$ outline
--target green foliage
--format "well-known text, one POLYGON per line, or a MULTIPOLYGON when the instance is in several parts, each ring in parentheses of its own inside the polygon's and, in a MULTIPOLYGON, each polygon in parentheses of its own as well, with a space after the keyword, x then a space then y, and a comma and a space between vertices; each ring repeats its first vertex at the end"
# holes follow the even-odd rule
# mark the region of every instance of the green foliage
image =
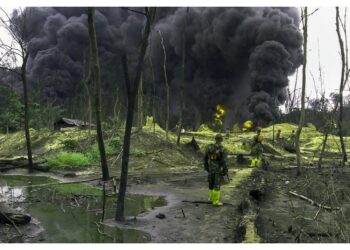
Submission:
POLYGON ((138 157, 142 157, 146 156, 146 152, 142 150, 136 149, 134 152, 135 156, 138 157))
POLYGON ((29 112, 29 116, 30 118, 29 123, 30 127, 38 129, 46 127, 47 128, 52 128, 55 121, 62 115, 63 111, 61 108, 50 103, 48 104, 43 105, 36 102, 34 102, 30 105, 29 112))
POLYGON ((201 124, 197 131, 198 132, 211 132, 211 131, 208 126, 209 125, 203 124, 201 124))
POLYGON ((145 130, 151 131, 153 132, 155 128, 155 131, 160 134, 165 135, 166 132, 160 127, 158 123, 154 123, 154 118, 151 116, 147 116, 146 119, 146 125, 144 127, 145 130))
MULTIPOLYGON (((90 161, 95 163, 100 161, 100 154, 99 150, 98 145, 96 142, 95 144, 93 144, 89 150, 86 154, 86 155, 90 161)), ((108 144, 105 144, 105 150, 107 155, 110 155, 116 151, 108 144)))
POLYGON ((72 139, 66 139, 61 143, 64 145, 64 149, 70 151, 76 151, 78 148, 78 142, 76 140, 72 139))
POLYGON ((108 145, 114 149, 120 149, 121 145, 122 145, 122 141, 120 137, 118 136, 113 138, 109 141, 108 145))
POLYGON ((103 126, 104 130, 110 130, 118 128, 123 126, 123 121, 118 117, 109 117, 108 116, 107 121, 106 121, 102 123, 102 128, 103 126))
POLYGON ((101 192, 99 189, 95 188, 92 187, 85 184, 66 184, 62 185, 59 185, 55 186, 56 191, 59 193, 66 195, 76 194, 83 195, 93 195, 97 196, 101 194, 101 192))
POLYGON ((313 130, 316 130, 316 126, 315 125, 311 123, 307 123, 307 127, 313 130))
POLYGON ((5 132, 10 131, 8 132, 12 132, 20 130, 22 126, 23 122, 23 106, 18 95, 12 90, 4 86, 0 86, 0 131, 5 132))
POLYGON ((232 132, 241 132, 241 129, 238 123, 235 123, 232 128, 232 132))
POLYGON ((46 165, 50 167, 61 168, 65 169, 66 168, 78 168, 85 167, 89 165, 90 165, 90 161, 88 157, 81 153, 73 152, 60 151, 59 153, 55 155, 48 158, 47 157, 47 161, 46 165))
POLYGON ((52 131, 48 128, 42 128, 41 130, 40 128, 40 133, 47 134, 45 133, 49 133, 52 131))
POLYGON ((33 128, 29 128, 30 135, 31 134, 32 134, 36 132, 37 131, 33 128))

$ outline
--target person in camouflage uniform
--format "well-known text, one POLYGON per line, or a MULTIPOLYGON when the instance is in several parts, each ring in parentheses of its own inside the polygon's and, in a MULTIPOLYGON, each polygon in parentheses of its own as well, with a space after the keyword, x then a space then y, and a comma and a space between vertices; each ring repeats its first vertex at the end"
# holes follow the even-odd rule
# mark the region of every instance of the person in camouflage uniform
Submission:
POLYGON ((264 139, 264 138, 261 134, 261 128, 257 128, 257 134, 258 135, 254 136, 251 149, 251 155, 253 156, 253 160, 252 158, 250 167, 255 167, 260 165, 260 162, 262 157, 263 151, 263 147, 262 142, 264 139))
POLYGON ((215 144, 209 144, 205 150, 204 163, 204 169, 208 172, 209 192, 209 196, 208 200, 211 201, 214 206, 221 206, 222 204, 220 201, 220 187, 223 177, 223 176, 227 175, 228 171, 227 164, 227 152, 225 148, 221 145, 223 138, 219 133, 215 137, 215 144))

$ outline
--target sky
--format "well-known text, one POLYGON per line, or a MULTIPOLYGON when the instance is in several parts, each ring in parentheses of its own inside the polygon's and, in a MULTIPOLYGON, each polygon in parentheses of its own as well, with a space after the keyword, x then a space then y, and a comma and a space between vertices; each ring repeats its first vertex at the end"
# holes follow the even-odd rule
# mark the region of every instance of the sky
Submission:
MULTIPOLYGON (((309 32, 308 39, 307 76, 306 95, 313 98, 323 90, 325 91, 327 96, 332 92, 339 91, 341 65, 339 44, 336 32, 335 19, 335 4, 339 4, 343 6, 345 1, 340 0, 326 2, 322 0, 320 1, 307 1, 311 5, 309 8, 309 13, 315 10, 319 4, 323 6, 333 6, 331 7, 319 7, 319 10, 309 17, 309 24, 308 28, 309 32), (319 64, 321 64, 323 75, 324 85, 322 90, 319 78, 319 64), (330 2, 334 5, 328 5, 330 2)), ((15 0, 6 2, 7 7, 0 3, 0 5, 9 13, 14 7, 21 6, 47 6, 53 5, 68 6, 85 6, 89 4, 101 6, 101 5, 108 6, 116 5, 120 6, 124 6, 132 4, 136 6, 145 5, 145 2, 150 2, 150 4, 166 6, 187 6, 190 1, 133 1, 127 1, 123 0, 117 1, 104 0, 100 1, 81 1, 77 0, 69 1, 64 0, 58 1, 50 1, 48 5, 47 2, 38 0, 30 1, 15 0)), ((192 0, 190 5, 195 6, 258 6, 276 6, 277 2, 279 7, 280 5, 289 6, 299 6, 306 1, 295 1, 283 0, 278 1, 272 0, 253 1, 249 0, 243 1, 202 1, 192 0)), ((8 36, 4 30, 0 27, 0 38, 4 41, 8 40, 8 36)), ((297 89, 301 88, 302 67, 300 66, 298 76, 297 89)), ((290 76, 290 89, 294 89, 296 75, 290 76)), ((350 16, 347 21, 347 25, 350 31, 350 16)), ((345 91, 350 93, 349 88, 346 87, 345 91)), ((342 14, 345 8, 340 8, 342 14)))
MULTIPOLYGON (((307 66, 307 81, 306 96, 316 96, 315 84, 313 80, 313 76, 316 82, 317 91, 320 93, 321 89, 319 78, 319 64, 321 64, 324 82, 324 91, 328 94, 335 91, 339 91, 341 67, 340 47, 336 31, 335 18, 335 7, 321 7, 316 13, 309 17, 308 34, 307 66)), ((298 76, 298 89, 301 85, 302 68, 300 66, 298 76)), ((295 76, 290 77, 290 87, 294 88, 295 76)), ((317 8, 312 7, 308 8, 310 13, 317 8)), ((350 21, 348 17, 347 24, 348 29, 350 30, 350 21)), ((344 13, 344 8, 340 8, 341 13, 344 13)), ((344 91, 349 92, 348 86, 344 91)))

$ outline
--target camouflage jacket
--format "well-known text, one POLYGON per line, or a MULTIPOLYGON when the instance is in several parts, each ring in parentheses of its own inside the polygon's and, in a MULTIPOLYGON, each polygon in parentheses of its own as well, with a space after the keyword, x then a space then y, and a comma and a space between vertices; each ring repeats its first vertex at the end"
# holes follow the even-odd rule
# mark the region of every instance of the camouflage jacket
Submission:
POLYGON ((221 145, 217 144, 211 144, 209 145, 208 145, 205 151, 204 162, 204 166, 205 170, 209 172, 210 174, 219 173, 223 175, 226 175, 228 170, 227 167, 227 152, 225 148, 221 145))

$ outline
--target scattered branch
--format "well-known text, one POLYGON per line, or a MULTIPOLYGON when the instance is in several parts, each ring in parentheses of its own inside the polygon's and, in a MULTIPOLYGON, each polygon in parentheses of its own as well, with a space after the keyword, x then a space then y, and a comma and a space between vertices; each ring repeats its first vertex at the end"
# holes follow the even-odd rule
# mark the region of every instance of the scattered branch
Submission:
POLYGON ((313 205, 320 208, 327 210, 340 210, 340 207, 333 207, 325 206, 319 203, 318 203, 311 199, 305 196, 304 196, 292 191, 289 191, 289 195, 290 194, 299 198, 303 200, 307 201, 313 205))

